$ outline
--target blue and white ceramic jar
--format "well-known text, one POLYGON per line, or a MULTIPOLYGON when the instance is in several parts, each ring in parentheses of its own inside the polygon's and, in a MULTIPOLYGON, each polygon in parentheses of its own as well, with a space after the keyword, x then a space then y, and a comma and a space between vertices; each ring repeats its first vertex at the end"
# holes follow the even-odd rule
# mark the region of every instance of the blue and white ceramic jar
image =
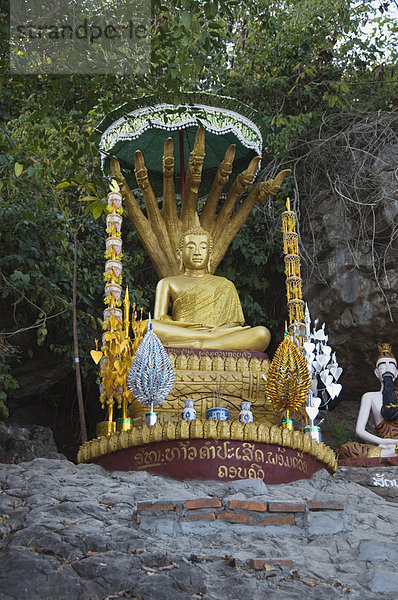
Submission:
POLYGON ((151 412, 145 414, 146 420, 146 425, 150 426, 154 426, 158 421, 158 417, 157 413, 151 412))
POLYGON ((209 420, 228 421, 229 419, 229 410, 225 408, 219 407, 215 407, 217 408, 211 408, 206 411, 206 419, 209 420))
POLYGON ((189 398, 184 402, 186 402, 185 407, 182 412, 182 420, 191 421, 195 420, 196 418, 196 411, 194 408, 194 400, 189 398))
POLYGON ((239 421, 244 424, 247 423, 253 422, 253 414, 250 409, 251 405, 251 403, 247 401, 242 401, 240 405, 241 407, 241 411, 239 414, 239 421))

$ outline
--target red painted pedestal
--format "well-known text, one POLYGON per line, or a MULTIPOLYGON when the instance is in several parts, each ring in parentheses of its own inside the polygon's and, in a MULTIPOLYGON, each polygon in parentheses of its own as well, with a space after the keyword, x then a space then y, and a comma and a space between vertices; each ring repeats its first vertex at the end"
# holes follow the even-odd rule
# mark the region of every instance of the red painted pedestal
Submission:
POLYGON ((252 478, 263 480, 266 484, 278 484, 311 478, 318 470, 328 468, 324 464, 308 454, 291 449, 293 448, 255 442, 205 440, 194 439, 183 441, 170 441, 156 442, 120 450, 99 457, 91 461, 109 470, 128 471, 137 471, 144 470, 159 475, 168 476, 178 480, 197 479, 227 481, 252 478))

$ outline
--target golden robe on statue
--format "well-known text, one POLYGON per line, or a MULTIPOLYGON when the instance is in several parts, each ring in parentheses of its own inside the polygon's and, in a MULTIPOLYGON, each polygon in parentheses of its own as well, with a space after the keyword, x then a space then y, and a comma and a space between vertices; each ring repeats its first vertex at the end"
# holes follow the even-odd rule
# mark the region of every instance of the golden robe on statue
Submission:
POLYGON ((177 324, 182 327, 204 329, 210 329, 230 324, 243 326, 244 318, 238 294, 233 283, 226 278, 207 274, 197 280, 193 286, 179 294, 173 301, 172 316, 163 315, 159 320, 163 322, 177 324))

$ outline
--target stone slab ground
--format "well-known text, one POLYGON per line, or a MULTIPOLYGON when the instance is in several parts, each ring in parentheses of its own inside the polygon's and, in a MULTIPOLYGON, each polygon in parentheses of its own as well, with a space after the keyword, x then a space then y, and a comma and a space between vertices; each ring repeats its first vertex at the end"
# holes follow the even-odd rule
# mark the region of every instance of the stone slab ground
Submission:
POLYGON ((373 483, 398 479, 393 467, 380 473, 368 470, 366 482, 356 469, 344 468, 334 478, 323 470, 310 479, 271 487, 256 479, 230 482, 194 481, 178 482, 144 472, 129 473, 108 472, 95 465, 76 465, 66 460, 38 458, 29 462, 0 466, 0 600, 110 600, 120 598, 140 600, 262 600, 308 598, 331 600, 338 598, 365 600, 373 598, 394 599, 398 597, 398 556, 397 527, 398 505, 395 497, 378 495, 382 486, 373 483))

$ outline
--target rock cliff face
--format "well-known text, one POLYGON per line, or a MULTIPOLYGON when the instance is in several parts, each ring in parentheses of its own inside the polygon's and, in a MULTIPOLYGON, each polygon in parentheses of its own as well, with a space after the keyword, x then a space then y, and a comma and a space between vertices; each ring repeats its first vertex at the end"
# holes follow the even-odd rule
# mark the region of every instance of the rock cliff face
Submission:
POLYGON ((50 428, 36 425, 30 425, 23 427, 16 424, 7 423, 7 424, 0 424, 0 463, 10 463, 15 464, 40 457, 51 458, 64 458, 62 454, 59 454, 53 438, 52 432, 50 428))
POLYGON ((304 297, 308 302, 312 316, 327 324, 330 342, 338 354, 338 359, 344 370, 342 400, 358 400, 363 392, 379 388, 373 372, 379 342, 391 342, 398 357, 398 268, 398 117, 390 113, 360 117, 335 117, 326 122, 318 134, 299 148, 300 158, 295 157, 297 186, 300 196, 296 206, 299 212, 304 265, 304 297))

